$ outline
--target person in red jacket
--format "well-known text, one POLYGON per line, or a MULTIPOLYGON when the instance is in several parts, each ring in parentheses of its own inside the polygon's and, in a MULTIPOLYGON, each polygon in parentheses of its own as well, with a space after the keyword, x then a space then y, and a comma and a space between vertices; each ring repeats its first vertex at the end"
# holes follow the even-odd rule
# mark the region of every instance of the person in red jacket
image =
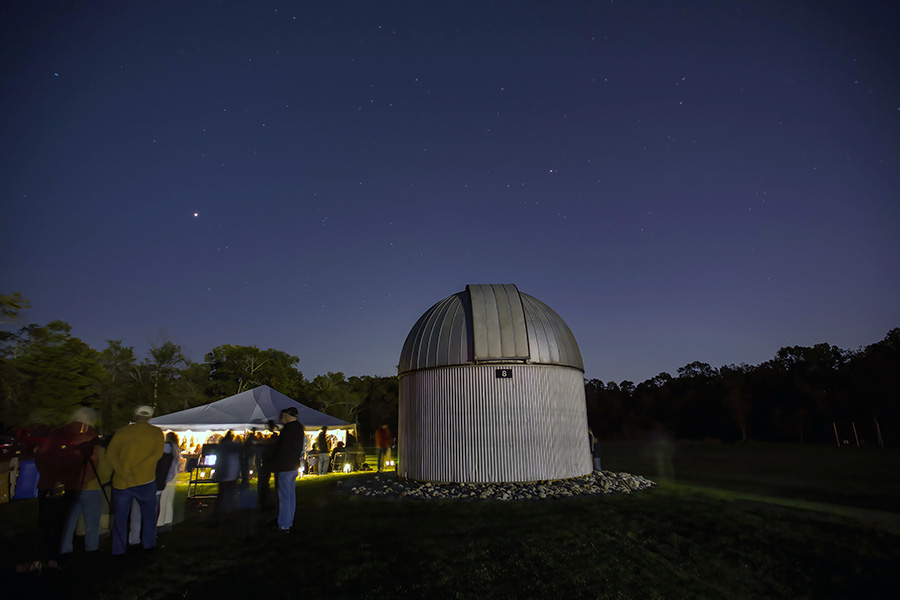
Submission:
POLYGON ((379 472, 383 471, 384 463, 384 458, 387 452, 393 444, 393 436, 387 424, 383 424, 375 433, 375 442, 377 453, 377 469, 379 472))
POLYGON ((84 550, 91 553, 99 549, 99 532, 105 492, 100 487, 110 480, 111 470, 105 458, 105 450, 101 447, 99 434, 93 426, 96 420, 96 412, 90 408, 79 408, 73 415, 72 420, 64 429, 73 440, 82 440, 78 442, 83 462, 78 471, 78 476, 66 488, 66 495, 74 497, 67 518, 61 543, 61 551, 63 555, 73 553, 73 539, 79 517, 83 517, 85 529, 84 550))
POLYGON ((42 444, 35 458, 35 463, 40 476, 38 487, 40 561, 18 566, 19 570, 35 571, 45 567, 58 568, 58 562, 62 549, 63 536, 69 513, 73 510, 86 483, 95 478, 97 451, 99 440, 98 434, 93 425, 96 419, 95 410, 81 406, 73 414, 69 423, 53 431, 42 444))

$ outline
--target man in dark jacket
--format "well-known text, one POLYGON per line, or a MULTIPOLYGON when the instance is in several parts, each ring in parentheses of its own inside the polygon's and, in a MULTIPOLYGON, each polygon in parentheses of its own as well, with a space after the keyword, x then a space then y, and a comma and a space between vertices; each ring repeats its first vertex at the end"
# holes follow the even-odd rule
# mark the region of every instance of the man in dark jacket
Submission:
POLYGON ((305 436, 304 427, 298 420, 298 410, 294 407, 290 407, 281 411, 280 418, 283 425, 281 432, 275 444, 272 463, 272 470, 275 474, 278 503, 278 513, 276 531, 285 533, 289 532, 294 520, 296 505, 296 480, 304 448, 305 436))

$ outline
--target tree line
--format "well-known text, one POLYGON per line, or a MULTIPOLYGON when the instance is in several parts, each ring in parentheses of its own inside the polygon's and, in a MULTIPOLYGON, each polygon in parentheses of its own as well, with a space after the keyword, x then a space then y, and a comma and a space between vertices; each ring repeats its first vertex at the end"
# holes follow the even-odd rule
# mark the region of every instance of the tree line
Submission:
MULTIPOLYGON (((300 358, 276 349, 263 350, 253 346, 225 345, 214 347, 201 362, 188 361, 179 345, 169 339, 153 345, 142 359, 120 340, 111 340, 99 351, 72 335, 71 327, 61 320, 42 325, 30 324, 13 331, 0 331, 0 421, 7 427, 63 424, 77 406, 91 406, 99 412, 102 431, 109 433, 127 423, 135 406, 147 403, 162 415, 208 403, 264 384, 308 406, 359 425, 363 442, 385 421, 396 431, 399 383, 397 377, 350 376, 330 372, 307 380, 297 368, 300 358)), ((879 428, 896 436, 900 422, 900 328, 895 328, 881 341, 861 349, 847 350, 825 343, 811 347, 795 346, 781 348, 772 359, 758 365, 728 365, 717 368, 696 361, 678 369, 676 377, 664 372, 641 383, 585 380, 588 421, 599 439, 638 439, 655 430, 680 439, 746 440, 835 442, 835 428, 840 439, 877 444, 879 428)), ((0 324, 10 325, 27 303, 20 294, 0 295, 0 324)))
POLYGON ((795 346, 780 348, 772 359, 758 365, 729 365, 715 368, 704 362, 694 362, 679 368, 675 377, 664 372, 637 385, 630 381, 605 382, 595 379, 586 380, 586 397, 589 421, 595 433, 603 439, 638 439, 650 432, 663 432, 679 439, 735 441, 757 440, 829 443, 880 444, 888 432, 897 440, 900 430, 900 328, 895 328, 881 341, 857 350, 845 350, 825 342, 811 347, 795 346))
MULTIPOLYGON (((13 331, 0 331, 0 423, 6 427, 56 426, 65 423, 77 406, 89 406, 99 411, 101 432, 110 433, 128 423, 134 407, 145 404, 153 407, 158 415, 203 405, 265 384, 310 407, 359 425, 364 443, 382 422, 397 423, 397 377, 350 376, 331 372, 307 380, 298 369, 299 357, 274 349, 263 350, 253 346, 225 345, 214 347, 201 362, 193 362, 183 355, 182 347, 169 339, 153 344, 144 358, 137 358, 133 347, 125 345, 122 340, 107 340, 107 347, 97 350, 73 335, 69 323, 57 320, 44 325, 30 324, 13 331)), ((0 295, 1 322, 9 325, 27 304, 20 294, 0 295)))

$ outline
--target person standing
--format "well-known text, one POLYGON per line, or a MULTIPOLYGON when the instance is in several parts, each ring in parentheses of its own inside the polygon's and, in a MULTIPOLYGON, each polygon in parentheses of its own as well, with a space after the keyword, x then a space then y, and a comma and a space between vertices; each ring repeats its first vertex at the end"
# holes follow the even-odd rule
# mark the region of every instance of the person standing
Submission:
POLYGON ((141 406, 135 411, 133 423, 115 432, 107 450, 107 458, 113 470, 113 508, 112 555, 124 555, 126 547, 126 524, 132 500, 136 500, 141 512, 141 542, 144 549, 156 548, 157 499, 156 494, 156 466, 164 450, 164 437, 162 431, 148 422, 154 411, 150 406, 141 406))
POLYGON ((589 449, 591 453, 593 462, 593 468, 596 473, 602 471, 601 462, 601 452, 600 445, 591 428, 588 429, 589 443, 589 449))
POLYGON ((275 532, 285 533, 289 532, 293 524, 296 508, 296 480, 304 449, 305 437, 304 427, 298 420, 298 412, 295 406, 281 410, 280 419, 283 426, 273 448, 272 470, 275 474, 276 488, 278 499, 278 513, 275 532))
POLYGON ((259 468, 260 434, 254 427, 251 432, 247 437, 244 443, 244 452, 246 459, 248 468, 250 472, 247 479, 249 480, 251 474, 258 474, 259 468))
MULTIPOLYGON (((98 434, 93 425, 96 419, 95 410, 82 406, 74 412, 69 423, 53 431, 42 444, 34 460, 39 474, 38 487, 38 508, 40 543, 40 560, 28 566, 28 570, 39 570, 43 567, 58 568, 59 554, 71 552, 71 535, 67 547, 65 537, 69 515, 76 510, 85 485, 94 475, 97 465, 98 434)), ((99 506, 97 520, 96 537, 99 530, 99 506)))
POLYGON ((111 470, 105 458, 105 450, 100 444, 99 436, 92 426, 96 418, 96 412, 89 408, 81 408, 76 411, 72 418, 72 422, 66 427, 78 429, 72 432, 74 437, 78 435, 91 438, 84 443, 82 454, 86 459, 73 492, 76 497, 68 516, 62 540, 61 551, 63 555, 73 553, 73 540, 79 516, 83 517, 85 529, 85 552, 93 552, 98 550, 100 521, 103 508, 103 497, 105 493, 100 488, 110 480, 111 470))
POLYGON ((175 491, 176 487, 176 477, 181 469, 181 455, 178 438, 176 432, 170 431, 165 435, 164 455, 171 455, 172 459, 164 479, 159 501, 159 514, 157 520, 157 529, 168 530, 173 525, 175 491))
POLYGON ((316 442, 316 450, 318 454, 317 461, 317 467, 319 475, 325 475, 328 471, 330 460, 330 454, 328 446, 327 433, 327 427, 323 426, 318 434, 316 442))
POLYGON ((229 429, 223 438, 218 444, 218 453, 215 472, 218 490, 216 502, 216 514, 220 517, 227 515, 235 511, 237 507, 237 496, 238 492, 237 481, 241 474, 241 446, 239 442, 235 441, 233 432, 229 429))
POLYGON ((393 443, 393 435, 385 422, 375 433, 375 442, 377 454, 377 468, 378 472, 383 472, 385 456, 393 443))
POLYGON ((274 421, 269 420, 266 428, 270 435, 268 438, 258 440, 258 449, 259 465, 257 473, 257 487, 258 503, 260 510, 265 511, 274 508, 274 504, 271 498, 270 481, 272 470, 273 453, 278 436, 275 426, 274 421))

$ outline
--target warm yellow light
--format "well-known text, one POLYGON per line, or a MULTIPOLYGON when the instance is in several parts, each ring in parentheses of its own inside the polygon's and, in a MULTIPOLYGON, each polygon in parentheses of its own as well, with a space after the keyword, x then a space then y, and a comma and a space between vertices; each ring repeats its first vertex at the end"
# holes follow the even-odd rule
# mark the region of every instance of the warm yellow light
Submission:
POLYGON ((343 472, 346 473, 350 473, 351 471, 351 464, 347 463, 345 463, 343 468, 343 472))

